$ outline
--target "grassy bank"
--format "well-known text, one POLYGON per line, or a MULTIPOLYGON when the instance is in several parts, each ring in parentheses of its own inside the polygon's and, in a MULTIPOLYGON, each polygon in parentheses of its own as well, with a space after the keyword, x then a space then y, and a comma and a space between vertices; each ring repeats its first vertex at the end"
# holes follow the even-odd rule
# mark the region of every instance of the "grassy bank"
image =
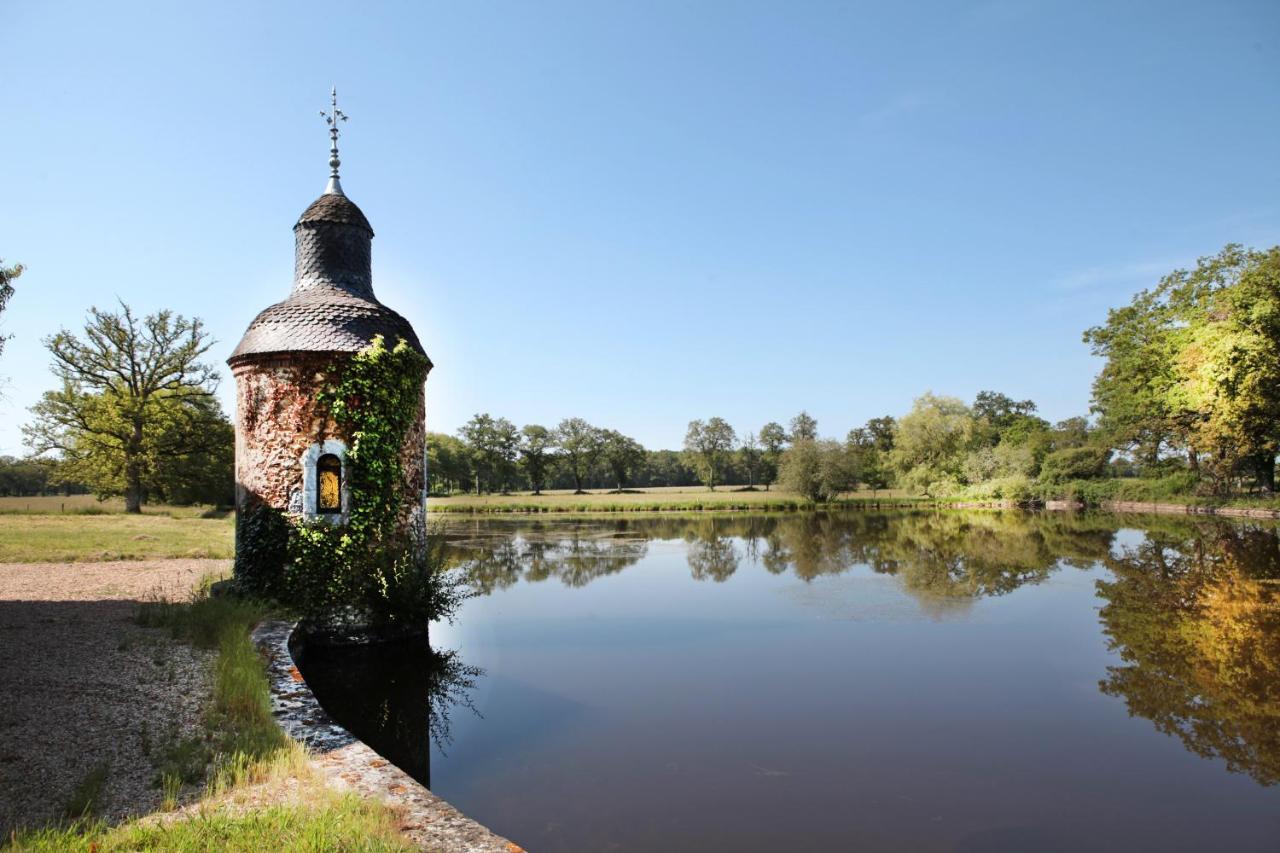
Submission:
POLYGON ((267 612, 263 605, 243 600, 210 597, 207 581, 189 602, 152 601, 141 606, 137 619, 144 625, 169 630, 175 638, 200 646, 218 649, 212 691, 205 709, 203 729, 157 746, 153 760, 165 795, 165 810, 111 828, 93 816, 100 789, 90 778, 75 792, 72 816, 61 825, 17 833, 6 842, 14 850, 223 850, 308 849, 411 850, 398 831, 395 815, 384 806, 330 790, 309 766, 304 749, 287 738, 271 717, 270 692, 262 660, 249 637, 250 628, 267 612), (179 809, 180 792, 194 785, 200 793, 179 809))
MULTIPOLYGON (((441 514, 686 512, 727 511, 790 512, 816 508, 808 499, 783 491, 746 491, 725 487, 714 492, 695 487, 641 489, 622 493, 601 491, 578 495, 568 491, 548 492, 538 495, 524 492, 501 495, 461 495, 428 498, 428 511, 441 514)), ((1244 508, 1280 511, 1280 497, 1246 495, 1225 497, 1190 494, 1185 477, 1175 476, 1162 479, 1107 479, 1076 481, 1050 487, 1024 480, 1014 495, 976 485, 957 495, 928 497, 908 494, 900 490, 862 491, 846 494, 820 507, 868 509, 906 507, 999 504, 1024 504, 1037 501, 1060 500, 1079 502, 1094 508, 1110 502, 1125 502, 1171 504, 1203 508, 1244 508)))

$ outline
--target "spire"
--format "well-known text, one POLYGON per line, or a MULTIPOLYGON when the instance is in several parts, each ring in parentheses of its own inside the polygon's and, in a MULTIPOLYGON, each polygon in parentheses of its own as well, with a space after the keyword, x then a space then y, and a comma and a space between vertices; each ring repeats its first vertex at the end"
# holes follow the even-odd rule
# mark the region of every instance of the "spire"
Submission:
POLYGON ((331 171, 329 179, 324 192, 325 195, 345 195, 342 189, 339 178, 339 170, 340 162, 338 148, 338 140, 340 133, 338 127, 338 121, 346 122, 348 117, 337 107, 336 86, 331 89, 331 110, 327 112, 322 110, 320 114, 325 120, 329 128, 331 143, 329 164, 331 171))

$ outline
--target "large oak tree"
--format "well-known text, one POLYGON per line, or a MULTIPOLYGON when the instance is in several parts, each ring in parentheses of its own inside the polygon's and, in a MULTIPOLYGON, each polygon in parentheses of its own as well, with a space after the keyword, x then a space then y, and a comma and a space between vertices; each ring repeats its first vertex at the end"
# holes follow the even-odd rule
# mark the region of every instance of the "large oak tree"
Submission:
POLYGON ((43 340, 53 359, 52 369, 62 386, 46 393, 33 410, 35 421, 24 428, 26 442, 38 453, 59 451, 69 472, 101 495, 124 494, 127 512, 140 512, 151 483, 161 472, 173 473, 175 460, 218 452, 227 441, 227 423, 214 397, 219 377, 211 366, 200 361, 213 344, 199 318, 188 319, 166 310, 139 319, 126 304, 117 313, 91 309, 82 337, 65 330, 43 340))

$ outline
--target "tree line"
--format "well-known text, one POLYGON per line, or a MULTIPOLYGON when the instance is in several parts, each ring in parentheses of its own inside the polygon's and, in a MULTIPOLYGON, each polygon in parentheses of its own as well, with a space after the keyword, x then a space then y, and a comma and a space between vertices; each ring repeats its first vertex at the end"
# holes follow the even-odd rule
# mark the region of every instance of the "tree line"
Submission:
MULTIPOLYGON (((741 433, 721 417, 692 420, 680 449, 649 449, 621 432, 571 416, 550 427, 478 413, 454 435, 428 433, 428 483, 435 494, 689 486, 785 489, 819 501, 857 489, 895 488, 923 496, 1015 500, 1037 497, 1163 497, 1273 493, 1280 440, 1280 246, 1260 252, 1232 244, 1188 270, 1176 270, 1084 332, 1084 340, 1104 363, 1093 384, 1090 411, 1053 424, 1039 416, 1034 401, 983 390, 971 401, 926 392, 903 415, 876 417, 838 437, 822 436, 808 412, 741 433)), ((0 493, 89 490, 101 496, 124 495, 128 509, 137 512, 145 501, 229 503, 233 500, 233 428, 214 397, 220 377, 203 359, 213 344, 200 321, 165 311, 140 318, 122 303, 118 312, 91 310, 81 335, 63 330, 45 339, 57 385, 38 402, 24 433, 31 459, 0 459, 0 493)), ((23 267, 0 265, 0 312, 5 310, 23 267)))

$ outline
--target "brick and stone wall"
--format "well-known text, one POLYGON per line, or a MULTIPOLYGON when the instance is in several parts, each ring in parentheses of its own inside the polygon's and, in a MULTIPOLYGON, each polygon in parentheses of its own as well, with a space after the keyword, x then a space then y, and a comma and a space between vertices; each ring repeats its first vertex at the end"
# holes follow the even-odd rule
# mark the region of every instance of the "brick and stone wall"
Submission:
MULTIPOLYGON (((293 514, 302 514, 304 503, 302 457, 311 446, 335 439, 349 446, 350 438, 317 402, 318 394, 336 379, 350 354, 300 352, 238 359, 231 367, 236 383, 236 460, 237 510, 243 512, 261 504, 293 514)), ((420 525, 423 521, 425 486, 425 400, 418 400, 419 417, 404 439, 401 459, 404 472, 404 489, 407 497, 402 525, 420 525)))

